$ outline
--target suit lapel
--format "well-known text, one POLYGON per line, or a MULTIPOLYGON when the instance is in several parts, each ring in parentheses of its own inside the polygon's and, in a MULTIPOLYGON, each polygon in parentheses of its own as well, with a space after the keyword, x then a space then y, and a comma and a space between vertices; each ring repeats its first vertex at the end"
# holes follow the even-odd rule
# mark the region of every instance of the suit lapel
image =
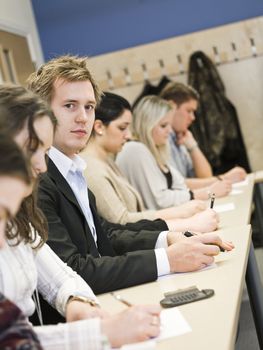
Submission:
POLYGON ((93 195, 91 191, 88 191, 90 207, 92 212, 97 235, 97 243, 99 251, 101 255, 115 256, 116 254, 106 233, 103 229, 97 212, 96 207, 94 200, 94 193, 93 195))
POLYGON ((82 213, 82 210, 76 198, 74 193, 69 185, 58 169, 55 165, 53 161, 49 158, 48 161, 48 172, 51 177, 55 182, 57 186, 60 190, 67 198, 68 200, 78 207, 78 208, 82 213))
POLYGON ((96 245, 91 232, 88 224, 81 208, 76 198, 74 193, 69 185, 56 166, 53 161, 49 158, 48 161, 48 172, 50 176, 55 182, 57 187, 72 204, 77 207, 84 221, 84 229, 89 246, 90 252, 94 257, 98 257, 99 255, 96 245))

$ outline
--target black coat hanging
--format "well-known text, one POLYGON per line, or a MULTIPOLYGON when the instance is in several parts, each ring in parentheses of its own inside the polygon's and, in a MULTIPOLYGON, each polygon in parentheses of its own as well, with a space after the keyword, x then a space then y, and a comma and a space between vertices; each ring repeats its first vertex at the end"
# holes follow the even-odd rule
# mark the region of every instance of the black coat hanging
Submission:
POLYGON ((237 165, 244 167, 249 173, 250 169, 248 158, 239 124, 237 113, 235 108, 225 95, 225 88, 216 67, 210 59, 202 51, 197 51, 190 56, 188 75, 188 83, 197 90, 200 95, 199 105, 196 114, 196 120, 192 125, 191 129, 200 146, 213 168, 213 170, 216 174, 224 172, 237 165))

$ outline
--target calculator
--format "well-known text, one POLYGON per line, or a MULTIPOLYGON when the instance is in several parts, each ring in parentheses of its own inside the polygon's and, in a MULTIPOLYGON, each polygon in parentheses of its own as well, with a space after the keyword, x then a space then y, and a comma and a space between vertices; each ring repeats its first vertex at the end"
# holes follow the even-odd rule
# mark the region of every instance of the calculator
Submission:
POLYGON ((165 308, 173 307, 178 306, 196 301, 208 298, 214 295, 214 290, 212 289, 204 289, 200 290, 195 286, 184 289, 180 289, 176 291, 172 292, 169 292, 164 294, 165 298, 160 301, 160 304, 165 308))

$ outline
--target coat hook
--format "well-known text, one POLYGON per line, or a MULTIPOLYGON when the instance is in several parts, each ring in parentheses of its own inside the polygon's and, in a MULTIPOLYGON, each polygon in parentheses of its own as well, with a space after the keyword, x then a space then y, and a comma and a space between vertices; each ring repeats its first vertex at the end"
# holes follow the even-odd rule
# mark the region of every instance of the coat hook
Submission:
POLYGON ((250 41, 252 54, 254 57, 257 56, 257 50, 254 39, 252 38, 250 38, 250 41))
POLYGON ((216 65, 220 65, 221 62, 217 47, 215 46, 213 46, 213 50, 215 58, 215 61, 216 65))
POLYGON ((232 41, 231 45, 233 52, 234 56, 234 60, 237 61, 238 61, 238 58, 236 44, 233 42, 232 41))
POLYGON ((127 67, 126 67, 123 69, 124 71, 126 83, 127 86, 130 86, 132 81, 129 71, 127 67))
POLYGON ((144 79, 145 82, 149 81, 149 77, 147 68, 145 63, 142 63, 141 67, 142 65, 142 67, 144 79))
POLYGON ((161 70, 161 72, 162 76, 166 76, 166 72, 165 65, 163 59, 159 59, 159 63, 161 70))
POLYGON ((107 78, 109 87, 109 89, 114 89, 114 84, 111 73, 110 71, 106 71, 107 78))
POLYGON ((181 55, 177 55, 177 59, 179 66, 179 70, 180 74, 184 74, 184 67, 183 67, 181 55))

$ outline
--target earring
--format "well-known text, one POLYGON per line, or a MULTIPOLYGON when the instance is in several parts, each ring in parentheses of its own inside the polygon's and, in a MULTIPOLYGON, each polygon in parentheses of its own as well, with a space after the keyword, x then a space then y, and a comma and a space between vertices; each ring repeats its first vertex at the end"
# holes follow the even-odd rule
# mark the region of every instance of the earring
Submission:
POLYGON ((103 135, 103 132, 101 131, 98 132, 99 135, 103 135))

